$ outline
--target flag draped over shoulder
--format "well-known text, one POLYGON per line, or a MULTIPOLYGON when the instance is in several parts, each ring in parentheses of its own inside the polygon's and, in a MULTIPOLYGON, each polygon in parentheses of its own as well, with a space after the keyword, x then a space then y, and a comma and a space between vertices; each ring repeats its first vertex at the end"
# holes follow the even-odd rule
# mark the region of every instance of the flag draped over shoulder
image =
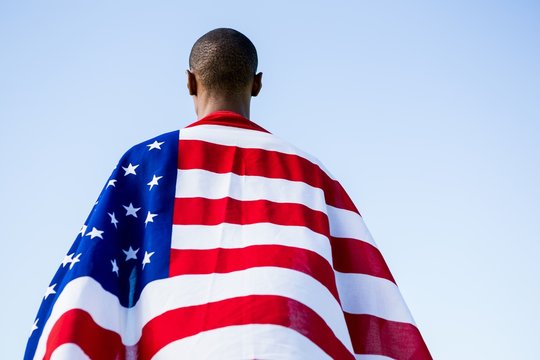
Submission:
POLYGON ((390 272, 355 206, 341 186, 317 160, 235 113, 218 111, 181 130, 165 134, 135 146, 124 155, 104 187, 93 209, 46 291, 27 345, 25 359, 385 359, 432 359, 390 272))

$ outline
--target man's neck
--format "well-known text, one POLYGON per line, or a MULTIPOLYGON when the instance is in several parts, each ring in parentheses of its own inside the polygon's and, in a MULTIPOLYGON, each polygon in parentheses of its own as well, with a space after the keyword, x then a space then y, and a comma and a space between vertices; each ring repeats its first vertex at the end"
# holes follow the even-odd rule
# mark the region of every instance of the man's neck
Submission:
POLYGON ((195 100, 195 109, 199 120, 213 112, 220 110, 226 110, 238 113, 239 114, 248 119, 250 115, 250 103, 251 97, 242 95, 220 96, 219 97, 211 96, 207 93, 201 93, 195 100))

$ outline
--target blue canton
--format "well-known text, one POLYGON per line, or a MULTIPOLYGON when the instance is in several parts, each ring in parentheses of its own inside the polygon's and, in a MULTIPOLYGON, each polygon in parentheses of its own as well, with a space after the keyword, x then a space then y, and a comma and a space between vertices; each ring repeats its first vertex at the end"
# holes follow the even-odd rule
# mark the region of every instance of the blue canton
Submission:
POLYGON ((168 277, 175 189, 176 185, 179 131, 173 131, 134 146, 124 154, 108 180, 90 214, 47 289, 35 320, 25 354, 25 359, 32 359, 44 325, 49 317, 57 297, 68 283, 75 278, 86 276, 92 277, 102 285, 104 289, 117 296, 123 307, 131 307, 135 305, 144 287, 151 281, 168 277))

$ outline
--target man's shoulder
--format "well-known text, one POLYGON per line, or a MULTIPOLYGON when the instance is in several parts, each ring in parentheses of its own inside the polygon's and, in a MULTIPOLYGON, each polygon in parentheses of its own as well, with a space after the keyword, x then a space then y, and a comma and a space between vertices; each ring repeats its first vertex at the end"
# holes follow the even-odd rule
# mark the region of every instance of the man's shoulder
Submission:
POLYGON ((132 158, 144 158, 144 154, 150 153, 175 152, 178 146, 179 130, 174 130, 169 132, 163 133, 153 137, 147 139, 132 146, 127 150, 124 153, 120 161, 121 162, 124 160, 132 158))
POLYGON ((158 179, 160 187, 165 187, 166 183, 175 178, 176 172, 178 145, 178 138, 179 130, 174 130, 147 139, 132 146, 127 150, 123 154, 117 163, 104 189, 106 189, 112 186, 121 188, 123 192, 129 191, 132 194, 138 193, 139 189, 147 188, 148 182, 153 182, 156 186, 158 179))
POLYGON ((272 135, 273 142, 280 151, 290 155, 300 157, 318 167, 323 172, 330 177, 333 178, 333 176, 318 157, 312 153, 300 147, 295 144, 276 135, 272 135))

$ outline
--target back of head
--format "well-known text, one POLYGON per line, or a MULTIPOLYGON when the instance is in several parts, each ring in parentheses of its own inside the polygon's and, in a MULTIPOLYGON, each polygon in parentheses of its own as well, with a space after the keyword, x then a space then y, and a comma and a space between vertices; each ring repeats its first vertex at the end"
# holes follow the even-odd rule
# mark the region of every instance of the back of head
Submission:
POLYGON ((189 58, 189 64, 191 71, 195 74, 197 78, 207 90, 230 94, 238 92, 246 88, 252 81, 257 69, 257 53, 254 45, 245 35, 233 29, 227 28, 218 28, 207 33, 198 39, 193 46, 189 58))

